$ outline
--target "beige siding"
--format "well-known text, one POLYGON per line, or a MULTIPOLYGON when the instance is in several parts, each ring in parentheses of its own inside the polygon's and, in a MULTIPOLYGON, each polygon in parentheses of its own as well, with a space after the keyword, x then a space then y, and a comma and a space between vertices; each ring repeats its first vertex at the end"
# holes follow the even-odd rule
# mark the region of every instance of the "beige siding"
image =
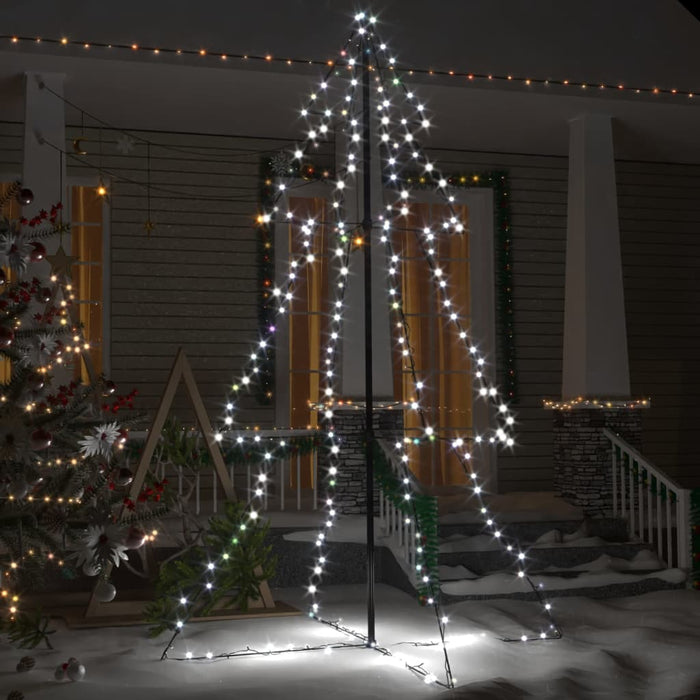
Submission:
MULTIPOLYGON (((700 166, 625 161, 616 163, 622 256, 632 392, 634 397, 652 397, 652 408, 643 415, 643 449, 646 456, 686 483, 700 483, 700 475, 694 446, 696 397, 700 389, 700 196, 700 166)), ((506 170, 510 179, 514 310, 519 387, 518 420, 518 446, 512 456, 499 456, 500 491, 551 488, 552 450, 551 416, 541 408, 542 399, 560 397, 561 381, 566 223, 567 159, 559 157, 444 151, 435 151, 446 172, 461 170, 506 170)))
POLYGON ((700 166, 687 165, 619 162, 617 168, 617 176, 632 391, 635 395, 652 397, 652 406, 645 414, 643 425, 643 445, 645 454, 660 466, 686 483, 700 484, 700 471, 695 443, 698 397, 700 385, 700 166))
MULTIPOLYGON (((155 408, 177 346, 185 346, 212 417, 218 416, 227 386, 243 364, 257 330, 257 272, 253 219, 257 206, 260 157, 282 145, 278 140, 157 133, 143 136, 178 150, 151 148, 151 212, 157 228, 148 236, 145 231, 146 146, 138 144, 129 156, 115 150, 115 135, 103 134, 102 167, 125 181, 112 183, 111 232, 112 296, 110 304, 112 375, 122 389, 139 388, 141 408, 155 408)), ((644 453, 671 473, 687 479, 698 473, 693 442, 696 395, 700 389, 700 324, 698 320, 700 257, 700 166, 625 161, 617 163, 617 173, 624 281, 633 396, 653 399, 644 419, 644 453)), ((507 170, 510 182, 513 289, 519 395, 517 407, 518 445, 513 455, 499 456, 500 491, 551 489, 552 465, 552 415, 541 407, 543 398, 559 398, 561 385, 566 220, 567 158, 560 157, 435 149, 432 153, 445 172, 507 170)), ((13 171, 21 160, 22 125, 3 123, 0 127, 0 169, 13 171)), ((247 399, 241 421, 246 424, 273 424, 272 410, 247 399)), ((95 171, 69 159, 71 174, 95 171)), ((88 132, 87 148, 97 147, 97 129, 88 132)), ((185 416, 181 395, 175 410, 185 416)), ((92 153, 85 159, 95 166, 99 159, 92 153)), ((68 143, 79 132, 71 128, 68 143)))
MULTIPOLYGON (((95 174, 94 165, 102 168, 105 180, 110 180, 110 262, 111 266, 110 333, 111 375, 122 391, 139 388, 138 408, 152 412, 157 405, 178 346, 185 349, 212 420, 220 419, 228 385, 238 377, 257 334, 257 251, 254 222, 258 207, 260 162, 266 153, 273 153, 284 144, 276 139, 257 139, 189 134, 132 132, 135 137, 151 140, 149 169, 147 144, 137 141, 131 153, 123 154, 116 148, 120 133, 86 128, 87 140, 82 142, 89 155, 68 160, 70 175, 95 174), (144 226, 149 215, 146 184, 150 177, 150 218, 156 226, 149 235, 144 226)), ((273 424, 272 409, 247 396, 239 401, 241 422, 245 425, 273 424)), ((185 421, 191 419, 187 397, 181 388, 172 411, 185 421)), ((79 128, 68 128, 68 143, 81 132, 79 128)))
POLYGON ((24 124, 18 123, 0 122, 0 176, 5 177, 18 177, 22 169, 24 124))

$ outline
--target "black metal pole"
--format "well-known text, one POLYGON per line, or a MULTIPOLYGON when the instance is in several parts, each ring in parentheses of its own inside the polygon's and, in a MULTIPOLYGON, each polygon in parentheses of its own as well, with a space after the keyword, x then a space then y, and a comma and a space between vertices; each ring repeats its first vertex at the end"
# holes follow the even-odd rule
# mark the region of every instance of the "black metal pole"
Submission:
POLYGON ((371 256, 372 236, 371 202, 370 85, 369 64, 365 41, 361 43, 362 59, 362 96, 363 182, 363 215, 364 289, 365 355, 365 411, 366 433, 366 487, 367 575, 367 646, 376 645, 375 632, 374 586, 375 572, 374 529, 374 475, 373 452, 374 437, 373 422, 373 365, 372 342, 372 274, 371 256))

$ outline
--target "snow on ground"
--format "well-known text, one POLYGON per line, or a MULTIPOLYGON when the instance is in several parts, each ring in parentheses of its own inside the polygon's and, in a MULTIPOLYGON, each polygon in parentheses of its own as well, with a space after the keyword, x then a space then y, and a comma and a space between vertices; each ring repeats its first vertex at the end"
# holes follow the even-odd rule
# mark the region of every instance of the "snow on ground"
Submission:
MULTIPOLYGON (((148 640, 145 627, 106 628, 91 630, 67 630, 59 622, 53 640, 56 650, 28 652, 38 658, 34 670, 17 674, 15 664, 25 653, 0 643, 0 698, 16 688, 29 700, 97 699, 102 700, 171 700, 228 698, 266 700, 284 700, 417 699, 511 700, 534 697, 561 700, 639 698, 661 700, 700 698, 700 595, 694 591, 674 590, 621 599, 593 600, 582 598, 553 599, 553 611, 565 637, 560 640, 513 643, 500 642, 499 635, 515 636, 540 630, 539 606, 533 603, 506 599, 462 602, 448 608, 448 650, 457 688, 452 691, 425 683, 374 650, 362 648, 334 649, 330 655, 318 651, 200 662, 158 661, 168 635, 148 640), (58 682, 53 679, 54 668, 70 656, 78 657, 88 668, 82 683, 58 682)), ((218 653, 251 647, 262 648, 335 643, 354 640, 305 616, 188 624, 171 653, 218 653)), ((413 597, 385 585, 376 586, 377 639, 379 644, 442 677, 444 659, 439 646, 413 646, 409 643, 437 640, 434 610, 420 607, 413 597)), ((324 591, 323 608, 325 615, 364 632, 366 621, 364 585, 329 587, 324 591)), ((304 607, 303 592, 297 588, 275 591, 276 597, 304 607)))

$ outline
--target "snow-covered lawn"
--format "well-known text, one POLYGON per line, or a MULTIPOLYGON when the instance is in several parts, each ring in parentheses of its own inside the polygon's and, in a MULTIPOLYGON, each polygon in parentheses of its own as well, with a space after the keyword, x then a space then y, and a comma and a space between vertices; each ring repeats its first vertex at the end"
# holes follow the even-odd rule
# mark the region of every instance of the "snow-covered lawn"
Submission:
MULTIPOLYGON (((145 627, 106 628, 94 630, 68 630, 59 622, 53 640, 56 650, 28 652, 37 658, 36 668, 25 674, 14 670, 24 652, 0 643, 0 699, 13 689, 21 690, 28 700, 64 699, 129 700, 234 698, 327 700, 366 699, 460 698, 506 700, 532 697, 564 700, 584 698, 647 699, 700 698, 700 593, 678 589, 619 599, 562 598, 551 601, 565 638, 553 642, 501 643, 499 635, 512 636, 541 629, 536 604, 505 599, 463 602, 449 608, 449 657, 458 687, 454 692, 426 684, 375 650, 355 648, 299 652, 272 656, 196 662, 158 661, 168 636, 148 640, 145 627), (55 667, 74 655, 88 668, 85 680, 79 683, 58 682, 53 679, 55 667)), ((173 653, 215 654, 239 649, 331 644, 355 640, 304 616, 190 624, 176 642, 173 653)), ((385 585, 376 586, 377 641, 381 645, 443 678, 444 657, 439 647, 411 645, 438 639, 433 610, 421 608, 412 597, 385 585)), ((337 586, 324 589, 324 614, 331 619, 342 618, 342 625, 366 630, 365 586, 337 586)), ((275 597, 303 607, 303 593, 297 589, 275 590, 275 597)))

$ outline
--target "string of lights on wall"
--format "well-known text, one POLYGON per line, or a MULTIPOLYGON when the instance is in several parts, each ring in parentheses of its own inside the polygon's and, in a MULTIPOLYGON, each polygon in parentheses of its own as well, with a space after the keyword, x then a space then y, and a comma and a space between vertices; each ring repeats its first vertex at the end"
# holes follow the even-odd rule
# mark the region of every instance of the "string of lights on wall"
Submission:
MULTIPOLYGON (((335 58, 324 60, 313 58, 282 57, 271 54, 248 54, 236 52, 225 52, 203 48, 195 49, 148 46, 137 43, 130 44, 71 39, 67 37, 58 38, 7 34, 0 34, 0 41, 6 41, 12 46, 44 45, 62 47, 68 50, 79 49, 81 53, 91 54, 96 51, 103 51, 107 53, 131 53, 156 57, 193 57, 207 62, 207 65, 230 65, 245 63, 296 66, 321 66, 342 67, 335 58)), ((496 84, 520 85, 527 88, 540 87, 556 87, 578 92, 600 92, 605 91, 633 95, 670 96, 692 101, 699 94, 696 90, 662 87, 655 85, 627 85, 623 83, 594 80, 572 80, 565 78, 526 76, 515 73, 494 73, 472 72, 459 69, 440 69, 410 66, 399 63, 395 60, 386 69, 400 71, 410 76, 423 76, 448 78, 465 85, 496 84)))

